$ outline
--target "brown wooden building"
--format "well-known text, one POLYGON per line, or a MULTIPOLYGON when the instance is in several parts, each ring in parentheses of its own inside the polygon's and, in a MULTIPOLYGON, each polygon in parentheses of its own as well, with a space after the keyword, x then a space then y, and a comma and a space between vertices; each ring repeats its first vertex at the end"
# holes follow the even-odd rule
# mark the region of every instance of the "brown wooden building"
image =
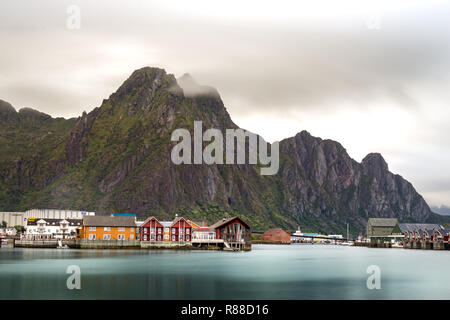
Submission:
POLYGON ((223 239, 225 246, 231 246, 231 248, 236 248, 246 250, 250 250, 251 246, 251 242, 250 235, 251 232, 249 224, 244 221, 238 217, 234 217, 222 220, 217 222, 210 227, 211 230, 215 230, 216 235, 216 239, 223 239))
POLYGON ((272 242, 289 243, 291 238, 289 233, 285 231, 280 228, 273 228, 275 229, 270 229, 266 231, 263 235, 263 240, 272 242))

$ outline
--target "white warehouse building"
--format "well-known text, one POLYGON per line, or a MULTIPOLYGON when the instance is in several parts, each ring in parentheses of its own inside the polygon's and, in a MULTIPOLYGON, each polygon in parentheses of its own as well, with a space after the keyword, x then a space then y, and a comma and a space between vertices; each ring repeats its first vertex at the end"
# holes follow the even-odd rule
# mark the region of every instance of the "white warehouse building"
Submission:
POLYGON ((17 225, 26 227, 28 219, 32 219, 34 222, 34 219, 57 219, 62 220, 66 219, 77 220, 82 220, 84 216, 95 216, 95 212, 82 211, 70 210, 48 209, 32 209, 24 212, 0 212, 0 222, 5 221, 9 227, 13 227, 17 225))
POLYGON ((17 225, 22 226, 24 226, 24 221, 23 212, 0 212, 0 222, 1 224, 4 220, 6 222, 8 227, 13 227, 17 225))

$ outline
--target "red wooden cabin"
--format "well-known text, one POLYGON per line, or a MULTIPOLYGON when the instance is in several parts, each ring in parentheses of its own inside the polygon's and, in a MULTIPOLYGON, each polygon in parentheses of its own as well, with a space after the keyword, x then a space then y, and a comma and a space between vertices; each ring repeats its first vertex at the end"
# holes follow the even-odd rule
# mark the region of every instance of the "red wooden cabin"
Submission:
POLYGON ((228 243, 233 247, 239 247, 243 245, 245 246, 251 244, 250 235, 250 226, 244 221, 238 217, 233 217, 228 219, 224 219, 215 223, 215 224, 210 227, 210 229, 214 229, 216 233, 216 239, 221 239, 228 243))
POLYGON ((170 241, 175 242, 190 242, 192 239, 192 227, 187 220, 182 217, 179 217, 174 220, 170 228, 170 241))
POLYGON ((163 241, 163 225, 154 217, 150 217, 144 221, 140 228, 140 237, 141 241, 163 241))

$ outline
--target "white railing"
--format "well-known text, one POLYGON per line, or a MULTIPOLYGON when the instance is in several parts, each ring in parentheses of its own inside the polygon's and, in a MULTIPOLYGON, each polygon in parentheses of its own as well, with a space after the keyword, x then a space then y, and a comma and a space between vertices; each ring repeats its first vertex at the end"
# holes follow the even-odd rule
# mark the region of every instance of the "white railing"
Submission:
POLYGON ((192 239, 192 243, 222 243, 224 242, 223 239, 192 239))

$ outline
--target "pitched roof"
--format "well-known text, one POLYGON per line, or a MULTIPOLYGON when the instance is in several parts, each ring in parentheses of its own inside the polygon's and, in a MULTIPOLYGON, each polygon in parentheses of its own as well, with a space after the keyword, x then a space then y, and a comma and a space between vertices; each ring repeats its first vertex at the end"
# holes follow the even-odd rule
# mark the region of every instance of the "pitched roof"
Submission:
POLYGON ((250 226, 244 221, 240 218, 236 216, 230 218, 221 220, 210 226, 210 229, 214 229, 219 228, 224 225, 236 219, 237 219, 245 226, 250 229, 250 226))
POLYGON ((77 226, 81 225, 81 220, 79 219, 59 219, 47 218, 43 218, 45 219, 41 219, 37 220, 38 219, 32 220, 28 220, 27 223, 28 226, 33 226, 37 225, 38 222, 43 223, 40 221, 43 221, 47 224, 45 225, 54 226, 59 226, 62 221, 66 220, 69 224, 71 226, 77 226))
POLYGON ((184 217, 178 217, 172 222, 171 226, 174 225, 178 222, 182 220, 186 221, 184 222, 186 223, 190 226, 192 227, 193 226, 189 223, 188 219, 187 221, 184 217))
POLYGON ((399 226, 402 232, 410 231, 425 230, 436 230, 434 229, 441 230, 442 228, 442 226, 438 224, 429 224, 411 223, 400 223, 399 226))
POLYGON ((142 222, 141 226, 144 225, 148 222, 154 219, 158 222, 157 223, 161 224, 161 223, 156 217, 152 216, 150 217, 149 217, 143 222, 142 222))
POLYGON ((435 229, 435 231, 438 231, 442 236, 446 236, 450 234, 450 228, 447 226, 444 227, 443 225, 442 229, 435 229))
POLYGON ((85 226, 114 227, 136 227, 136 222, 134 217, 126 216, 83 216, 83 223, 85 226))
POLYGON ((272 228, 274 229, 270 229, 263 233, 265 234, 262 235, 272 235, 278 233, 285 233, 289 235, 289 233, 284 230, 280 228, 272 228))
POLYGON ((398 220, 395 218, 369 218, 368 224, 369 222, 372 226, 379 227, 395 227, 396 224, 397 226, 398 220))
POLYGON ((187 220, 190 225, 194 228, 198 228, 206 226, 206 223, 204 222, 196 222, 189 220, 187 220))

